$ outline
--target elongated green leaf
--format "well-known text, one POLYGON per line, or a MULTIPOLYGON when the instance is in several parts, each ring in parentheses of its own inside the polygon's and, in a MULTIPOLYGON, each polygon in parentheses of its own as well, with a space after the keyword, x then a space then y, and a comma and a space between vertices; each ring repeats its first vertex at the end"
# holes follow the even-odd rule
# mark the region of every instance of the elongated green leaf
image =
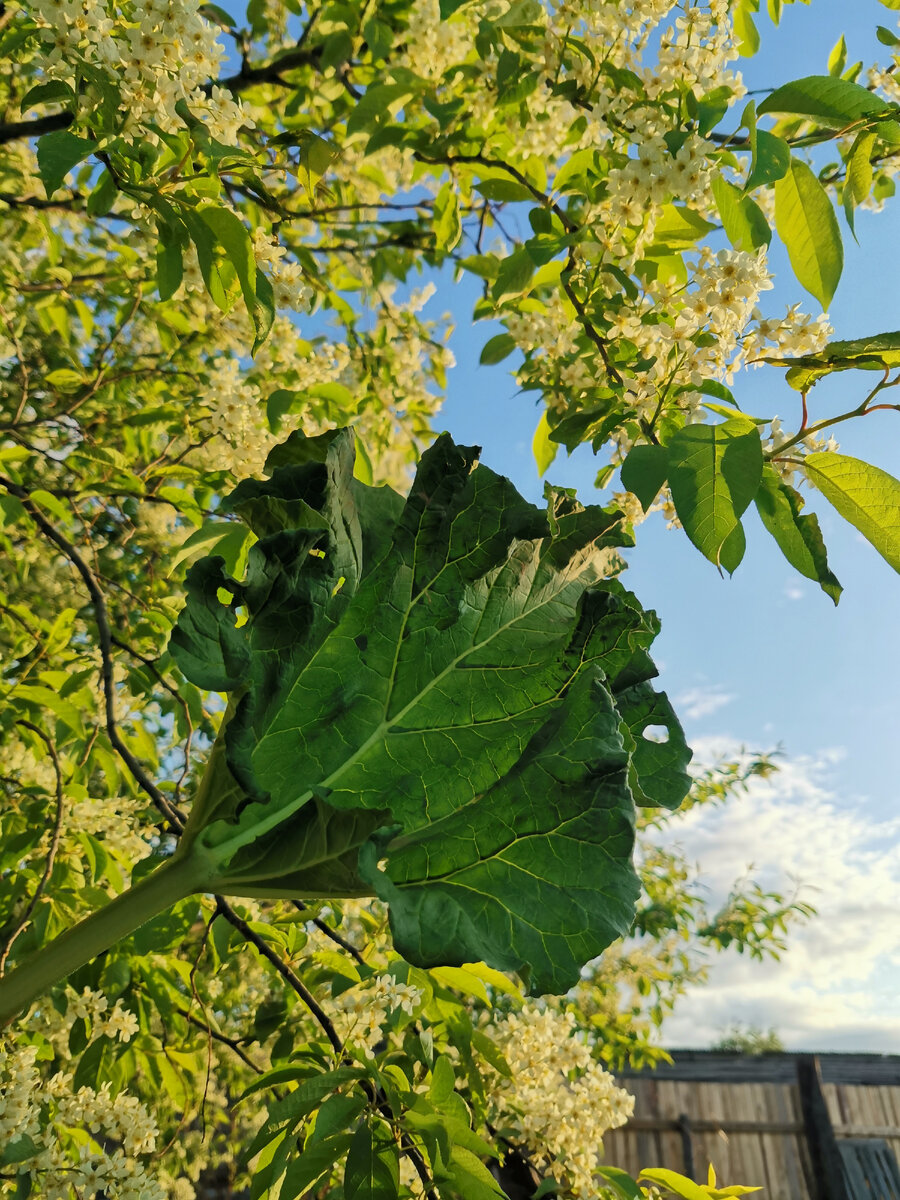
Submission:
POLYGON ((735 419, 713 426, 698 424, 688 425, 673 436, 669 443, 669 484, 678 516, 689 538, 710 561, 732 573, 743 558, 744 543, 740 517, 754 497, 759 485, 763 462, 760 438, 756 427, 746 420, 735 419))
POLYGON ((799 493, 781 480, 773 467, 765 465, 760 487, 756 497, 756 506, 763 524, 774 538, 785 557, 802 575, 817 582, 837 605, 843 588, 828 566, 826 550, 815 514, 800 515, 805 501, 799 493))
POLYGON ((863 131, 856 137, 847 158, 845 179, 842 200, 848 224, 855 235, 854 222, 854 209, 868 197, 874 178, 874 168, 871 160, 876 141, 876 134, 872 131, 863 131))
POLYGON ((866 116, 891 112, 890 106, 863 86, 834 76, 807 76, 779 87, 758 106, 758 114, 777 113, 808 117, 825 126, 839 129, 866 116))
POLYGON ((597 1170, 600 1175, 613 1191, 618 1200, 644 1200, 644 1194, 634 1179, 623 1170, 605 1165, 601 1165, 597 1170))
POLYGON ((639 1181, 648 1181, 662 1185, 684 1200, 708 1200, 705 1190, 699 1185, 688 1178, 672 1170, 664 1168, 644 1168, 639 1175, 639 1181))
POLYGON ((506 1200, 506 1195, 480 1159, 471 1151, 461 1145, 453 1145, 449 1170, 456 1192, 468 1200, 506 1200))
POLYGON ((95 143, 64 129, 48 133, 39 138, 36 149, 39 173, 49 200, 62 184, 68 172, 90 155, 95 148, 95 143))
POLYGON ((745 108, 742 117, 742 124, 748 129, 751 152, 751 168, 743 190, 748 191, 760 185, 772 183, 785 176, 790 166, 790 147, 784 140, 770 133, 758 129, 755 101, 750 101, 745 108))
POLYGON ((799 282, 818 299, 824 309, 828 307, 841 276, 843 264, 843 251, 837 219, 829 197, 809 167, 800 160, 793 160, 789 173, 775 184, 775 210, 776 228, 788 251, 792 267, 799 282))
POLYGON ((560 447, 559 443, 552 440, 550 436, 551 431, 546 411, 541 416, 535 431, 532 444, 532 449, 539 475, 544 476, 555 459, 560 447))
POLYGON ((373 1122, 374 1128, 365 1123, 359 1126, 351 1140, 344 1173, 343 1192, 345 1200, 397 1200, 399 1193, 399 1157, 397 1144, 389 1127, 385 1122, 373 1122))
MULTIPOLYGON (((280 1200, 294 1200, 309 1193, 323 1176, 332 1172, 353 1143, 350 1135, 339 1135, 314 1145, 306 1145, 298 1156, 288 1163, 278 1196, 280 1200)), ((395 1200, 396 1193, 392 1193, 391 1200, 395 1200)))
POLYGON ((806 457, 804 464, 807 476, 844 518, 864 536, 896 571, 900 572, 900 481, 877 467, 854 458, 830 452, 819 452, 806 457))
POLYGON ((174 239, 166 241, 161 236, 157 249, 156 261, 157 265, 157 284, 160 300, 164 301, 170 299, 182 282, 183 274, 183 261, 182 248, 178 240, 174 239))
POLYGON ((755 4, 752 0, 738 0, 733 9, 733 17, 734 31, 738 41, 739 54, 744 57, 752 57, 759 49, 760 39, 758 30, 753 19, 752 13, 758 10, 758 0, 755 4))
POLYGON ((712 182, 712 189, 723 226, 731 244, 738 250, 751 251, 770 243, 772 234, 763 212, 755 202, 720 175, 715 175, 712 182))
POLYGON ((200 210, 200 217, 213 234, 217 242, 223 249, 237 276, 245 303, 256 333, 252 350, 254 354, 269 333, 274 317, 274 299, 271 285, 266 277, 257 269, 250 234, 240 218, 232 210, 210 204, 200 210))
POLYGON ((452 183, 448 182, 443 185, 435 199, 433 214, 433 226, 437 248, 448 253, 461 240, 462 232, 457 192, 452 183))
POLYGON ((643 444, 632 447, 622 464, 620 475, 623 487, 636 496, 646 512, 655 499, 666 480, 668 469, 668 453, 665 447, 660 445, 643 444))
POLYGON ((492 365, 501 361, 516 349, 516 344, 512 336, 504 332, 489 339, 482 350, 479 361, 481 365, 492 365))
POLYGON ((244 581, 227 578, 214 558, 190 572, 188 602, 171 642, 172 653, 190 678, 233 693, 233 709, 204 778, 184 840, 217 890, 243 895, 381 895, 389 901, 396 946, 408 960, 427 967, 485 960, 496 969, 529 971, 534 990, 563 990, 577 979, 580 966, 630 927, 638 888, 631 863, 635 802, 675 807, 686 793, 688 751, 669 703, 647 685, 656 672, 647 651, 659 625, 619 583, 602 579, 607 547, 626 542, 618 511, 581 507, 570 493, 549 489, 546 513, 523 501, 507 480, 474 463, 478 452, 441 437, 424 456, 408 500, 354 479, 352 435, 343 430, 311 439, 295 434, 269 457, 270 480, 242 482, 227 502, 257 534, 244 581), (667 727, 665 744, 643 736, 650 724, 667 727))

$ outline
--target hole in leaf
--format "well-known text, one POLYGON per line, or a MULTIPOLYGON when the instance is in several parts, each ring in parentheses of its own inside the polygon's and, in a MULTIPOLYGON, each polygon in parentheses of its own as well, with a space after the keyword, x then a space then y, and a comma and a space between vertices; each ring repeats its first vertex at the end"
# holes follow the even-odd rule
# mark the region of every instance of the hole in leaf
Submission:
POLYGON ((667 727, 663 725, 648 725, 642 732, 642 736, 649 741, 661 744, 667 743, 669 736, 669 731, 667 727))

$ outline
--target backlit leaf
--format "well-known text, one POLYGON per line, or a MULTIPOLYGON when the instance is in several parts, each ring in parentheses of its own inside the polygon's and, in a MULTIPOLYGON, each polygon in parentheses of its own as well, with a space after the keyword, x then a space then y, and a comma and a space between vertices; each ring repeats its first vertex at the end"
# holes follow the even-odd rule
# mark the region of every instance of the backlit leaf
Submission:
POLYGON ((774 538, 785 557, 802 575, 818 583, 837 605, 842 589, 840 583, 828 567, 827 556, 817 517, 813 514, 800 515, 805 501, 799 493, 780 479, 773 467, 766 465, 763 470, 761 484, 756 497, 756 506, 763 524, 774 538))
POLYGON ((900 481, 879 468, 857 459, 831 452, 819 452, 807 456, 803 461, 807 476, 844 518, 864 536, 896 571, 900 572, 900 481))
POLYGON ((759 486, 763 463, 760 436, 755 426, 746 420, 734 419, 717 425, 691 424, 676 433, 669 442, 669 484, 677 513, 689 538, 710 561, 732 573, 743 557, 744 541, 739 519, 754 497, 759 486))
POLYGON ((818 299, 824 309, 828 307, 841 276, 843 264, 843 250, 836 216, 827 193, 812 171, 804 162, 794 159, 789 173, 775 184, 775 212, 776 228, 788 251, 792 267, 799 282, 818 299))
POLYGON ((863 86, 834 76, 806 76, 775 89, 758 107, 758 114, 777 113, 807 117, 826 127, 841 129, 848 124, 867 116, 891 112, 890 105, 863 86))

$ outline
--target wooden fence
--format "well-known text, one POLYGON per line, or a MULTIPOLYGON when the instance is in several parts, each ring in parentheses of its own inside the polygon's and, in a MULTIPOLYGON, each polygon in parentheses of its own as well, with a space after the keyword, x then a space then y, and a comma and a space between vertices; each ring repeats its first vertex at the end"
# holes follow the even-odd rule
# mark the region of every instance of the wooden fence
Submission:
POLYGON ((619 1082, 636 1097, 634 1116, 626 1127, 608 1134, 604 1140, 605 1159, 635 1173, 643 1166, 666 1166, 705 1183, 709 1161, 714 1165, 721 1182, 764 1186, 763 1200, 900 1200, 900 1176, 892 1183, 892 1157, 900 1161, 900 1056, 778 1054, 751 1057, 713 1052, 672 1052, 674 1062, 649 1071, 620 1073, 619 1082), (865 1161, 878 1153, 888 1163, 876 1186, 855 1161, 865 1161))

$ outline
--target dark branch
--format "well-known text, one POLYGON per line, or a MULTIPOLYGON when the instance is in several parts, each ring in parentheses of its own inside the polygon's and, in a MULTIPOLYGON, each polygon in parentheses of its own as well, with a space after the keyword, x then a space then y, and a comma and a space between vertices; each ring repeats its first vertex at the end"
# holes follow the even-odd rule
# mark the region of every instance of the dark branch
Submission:
POLYGON ((74 122, 74 114, 67 112, 60 112, 35 119, 10 123, 0 123, 0 144, 5 144, 18 139, 30 137, 66 128, 74 122))

